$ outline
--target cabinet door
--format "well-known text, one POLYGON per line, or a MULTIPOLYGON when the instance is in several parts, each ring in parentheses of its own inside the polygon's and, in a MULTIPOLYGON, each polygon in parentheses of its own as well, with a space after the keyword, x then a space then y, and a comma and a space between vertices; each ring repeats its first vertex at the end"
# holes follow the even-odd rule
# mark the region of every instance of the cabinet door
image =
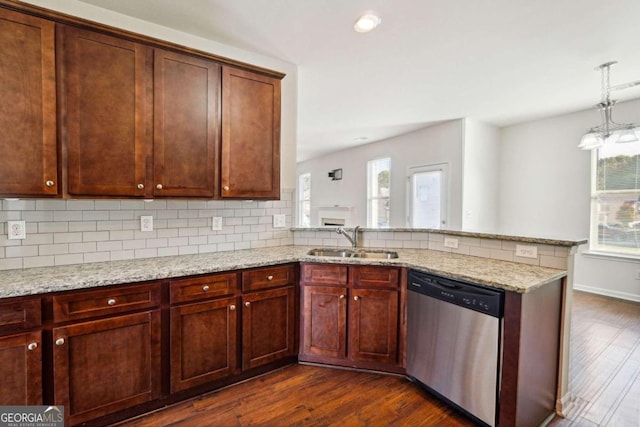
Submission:
POLYGON ((302 290, 303 296, 303 344, 302 349, 305 354, 341 358, 346 358, 346 337, 347 289, 342 287, 303 286, 302 290))
POLYGON ((243 364, 243 370, 254 368, 277 360, 295 354, 294 343, 295 330, 294 323, 294 307, 295 292, 293 287, 253 293, 242 297, 243 307, 242 336, 243 364))
POLYGON ((39 331, 16 335, 0 337, 0 380, 0 401, 2 405, 42 405, 42 368, 41 345, 41 335, 39 331))
POLYGON ((393 364, 397 364, 398 324, 398 291, 374 290, 354 289, 351 293, 351 298, 349 312, 349 359, 357 361, 373 361, 393 364))
POLYGON ((171 391, 175 392, 231 375, 235 372, 237 359, 236 338, 237 313, 235 297, 171 308, 171 391))
POLYGON ((75 424, 133 406, 153 399, 159 396, 161 391, 160 326, 160 312, 156 310, 147 312, 121 316, 67 326, 53 329, 54 372, 54 394, 55 404, 64 405, 67 424, 75 424))
POLYGON ((152 115, 152 49, 140 44, 97 33, 63 26, 59 43, 59 51, 63 56, 61 67, 62 109, 61 116, 63 120, 62 135, 68 149, 68 193, 72 195, 145 196, 146 159, 150 158, 152 115))
POLYGON ((280 80, 224 66, 222 72, 222 135, 221 158, 221 198, 252 198, 277 199, 280 195, 280 80))
POLYGON ((54 42, 54 23, 34 17, 6 10, 0 8, 0 102, 0 144, 2 151, 0 158, 0 196, 52 196, 58 194, 58 181, 56 135, 56 104, 54 42))
POLYGON ((153 192, 155 196, 173 196, 214 197, 217 168, 216 148, 217 150, 218 108, 220 77, 220 66, 214 62, 182 54, 159 50, 155 50, 154 87, 154 176, 153 192))

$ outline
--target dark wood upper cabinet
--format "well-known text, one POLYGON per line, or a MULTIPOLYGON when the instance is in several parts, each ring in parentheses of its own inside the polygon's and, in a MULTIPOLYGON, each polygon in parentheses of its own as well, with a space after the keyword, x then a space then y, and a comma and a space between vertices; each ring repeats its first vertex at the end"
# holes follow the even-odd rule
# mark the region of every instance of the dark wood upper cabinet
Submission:
POLYGON ((154 76, 154 171, 153 192, 155 196, 171 196, 214 197, 216 186, 218 134, 218 105, 220 81, 220 65, 212 61, 157 49, 154 53, 155 57, 154 76))
POLYGON ((58 43, 61 96, 62 137, 68 151, 68 191, 69 195, 92 196, 144 196, 146 192, 146 161, 150 158, 152 115, 152 49, 141 44, 94 32, 67 26, 60 26, 58 43))
POLYGON ((55 42, 55 24, 49 21, 0 8, 0 130, 0 145, 2 152, 0 159, 0 197, 9 196, 22 196, 29 197, 57 195, 59 188, 56 131, 55 42))
POLYGON ((222 129, 221 152, 221 198, 232 198, 278 199, 280 194, 280 137, 281 83, 278 79, 223 65, 222 72, 222 129))

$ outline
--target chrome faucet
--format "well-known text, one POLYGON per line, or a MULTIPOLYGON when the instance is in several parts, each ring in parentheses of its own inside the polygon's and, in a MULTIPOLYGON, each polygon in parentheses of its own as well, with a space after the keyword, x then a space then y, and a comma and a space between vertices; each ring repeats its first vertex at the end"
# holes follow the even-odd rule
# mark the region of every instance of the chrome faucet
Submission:
POLYGON ((337 228, 336 231, 337 234, 341 234, 351 243, 353 250, 357 249, 358 245, 358 234, 360 227, 361 226, 356 226, 353 230, 351 237, 346 230, 342 227, 337 228))

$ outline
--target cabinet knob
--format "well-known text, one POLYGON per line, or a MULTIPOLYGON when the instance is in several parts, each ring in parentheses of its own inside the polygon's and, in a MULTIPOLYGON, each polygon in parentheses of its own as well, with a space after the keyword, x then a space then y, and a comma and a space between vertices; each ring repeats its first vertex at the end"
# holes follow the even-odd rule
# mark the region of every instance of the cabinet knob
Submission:
POLYGON ((248 307, 252 304, 248 301, 246 303, 245 301, 245 306, 248 307))
POLYGON ((54 185, 54 181, 50 180, 47 180, 45 183, 46 186, 49 187, 53 187, 54 185))
POLYGON ((236 310, 236 306, 234 305, 230 305, 229 309, 232 311, 235 311, 236 310))
POLYGON ((144 184, 141 184, 141 183, 137 185, 137 188, 141 190, 144 189, 144 184))
POLYGON ((209 291, 210 288, 209 285, 204 285, 202 288, 203 291, 205 292, 209 291))
POLYGON ((354 296, 354 301, 357 301, 361 298, 359 296, 354 296))
POLYGON ((158 184, 157 183, 156 188, 159 190, 163 189, 163 185, 162 184, 158 184))
POLYGON ((268 281, 272 281, 273 280, 273 276, 272 275, 268 275, 267 278, 268 281))
POLYGON ((63 338, 58 338, 55 342, 56 345, 59 346, 63 345, 65 343, 65 339, 63 338))
POLYGON ((343 294, 339 295, 340 300, 341 299, 344 299, 346 297, 344 296, 346 295, 343 294))
POLYGON ((112 306, 116 304, 116 299, 112 298, 110 299, 108 299, 107 304, 110 306, 112 306))
POLYGON ((28 343, 27 349, 28 347, 28 350, 32 351, 36 349, 38 347, 38 343, 37 342, 33 342, 29 344, 28 343))
POLYGON ((229 191, 230 187, 226 185, 224 187, 223 185, 223 190, 225 191, 229 191))

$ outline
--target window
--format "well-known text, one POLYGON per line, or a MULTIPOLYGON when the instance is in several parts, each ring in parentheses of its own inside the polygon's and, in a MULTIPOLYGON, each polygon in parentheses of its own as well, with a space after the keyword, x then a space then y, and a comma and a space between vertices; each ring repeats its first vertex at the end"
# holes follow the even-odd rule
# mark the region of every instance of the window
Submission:
POLYGON ((301 227, 310 227, 311 219, 311 173, 305 173, 300 175, 299 174, 298 191, 298 225, 301 227))
POLYGON ((640 141, 631 143, 610 143, 592 152, 592 163, 591 233, 590 244, 590 249, 597 251, 640 256, 640 141))
POLYGON ((388 228, 390 224, 390 158, 385 158, 381 159, 368 161, 367 174, 367 218, 368 226, 374 228, 388 228))
POLYGON ((413 167, 409 169, 408 192, 408 209, 407 226, 414 228, 426 228, 439 229, 446 224, 447 213, 446 209, 447 205, 447 188, 448 164, 437 164, 427 166, 413 167))

